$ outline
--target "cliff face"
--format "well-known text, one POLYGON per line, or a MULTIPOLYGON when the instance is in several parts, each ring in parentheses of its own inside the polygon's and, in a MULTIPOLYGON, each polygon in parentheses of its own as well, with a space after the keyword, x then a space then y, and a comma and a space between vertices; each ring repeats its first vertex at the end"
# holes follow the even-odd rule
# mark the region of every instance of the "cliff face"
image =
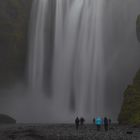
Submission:
MULTIPOLYGON (((124 93, 124 99, 120 114, 119 113, 119 117, 118 119, 120 123, 125 124, 140 124, 140 70, 139 70, 136 75, 133 81, 133 84, 128 86, 125 92, 124 93)), ((140 42, 140 15, 137 16, 136 25, 136 33, 138 41, 140 42)))
POLYGON ((30 12, 32 0, 0 0, 0 86, 4 86, 10 84, 14 82, 19 78, 22 78, 25 70, 25 66, 27 51, 27 42, 28 28, 30 12))
POLYGON ((119 115, 119 119, 118 117, 119 123, 124 124, 140 124, 140 70, 139 70, 136 75, 133 81, 133 84, 129 86, 128 87, 125 92, 124 95, 124 100, 121 111, 119 115))

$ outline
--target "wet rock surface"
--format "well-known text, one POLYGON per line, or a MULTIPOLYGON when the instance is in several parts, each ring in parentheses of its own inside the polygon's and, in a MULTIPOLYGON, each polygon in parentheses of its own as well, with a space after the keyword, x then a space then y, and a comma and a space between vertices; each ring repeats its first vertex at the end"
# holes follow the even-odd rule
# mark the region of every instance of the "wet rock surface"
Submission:
POLYGON ((29 125, 21 125, 17 124, 19 125, 14 125, 0 126, 0 140, 140 140, 140 128, 138 125, 137 127, 131 126, 120 126, 116 125, 110 126, 109 131, 107 132, 105 132, 103 128, 99 132, 96 130, 96 126, 92 125, 86 125, 80 128, 78 131, 76 130, 74 125, 70 125, 65 124, 59 125, 60 124, 52 125, 33 125, 35 124, 29 125))

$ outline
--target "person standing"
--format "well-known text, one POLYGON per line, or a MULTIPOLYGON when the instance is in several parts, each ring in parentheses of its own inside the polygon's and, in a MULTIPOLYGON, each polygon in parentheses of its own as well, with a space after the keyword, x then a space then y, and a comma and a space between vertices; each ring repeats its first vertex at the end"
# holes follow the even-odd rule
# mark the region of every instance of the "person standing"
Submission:
POLYGON ((108 119, 109 125, 111 125, 111 121, 112 122, 110 118, 108 119))
POLYGON ((93 118, 93 124, 95 124, 95 118, 93 118))
POLYGON ((108 122, 109 122, 107 118, 108 117, 104 117, 104 127, 105 131, 108 131, 108 122))
POLYGON ((83 126, 85 121, 85 120, 82 116, 80 119, 80 125, 83 126))
POLYGON ((111 126, 112 121, 110 117, 108 120, 108 128, 112 127, 111 126))
POLYGON ((97 127, 97 131, 100 131, 102 123, 102 119, 99 117, 97 117, 95 121, 97 127))
POLYGON ((80 121, 78 117, 76 117, 75 122, 76 129, 77 131, 79 127, 79 123, 80 121))

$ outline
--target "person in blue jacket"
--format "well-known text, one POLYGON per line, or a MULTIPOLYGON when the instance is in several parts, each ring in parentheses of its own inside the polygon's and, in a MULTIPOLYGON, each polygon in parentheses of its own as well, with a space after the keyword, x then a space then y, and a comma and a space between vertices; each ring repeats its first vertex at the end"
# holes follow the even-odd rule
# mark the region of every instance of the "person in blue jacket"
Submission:
POLYGON ((97 127, 97 131, 101 131, 100 130, 102 123, 102 119, 99 117, 97 117, 95 121, 95 123, 97 127))

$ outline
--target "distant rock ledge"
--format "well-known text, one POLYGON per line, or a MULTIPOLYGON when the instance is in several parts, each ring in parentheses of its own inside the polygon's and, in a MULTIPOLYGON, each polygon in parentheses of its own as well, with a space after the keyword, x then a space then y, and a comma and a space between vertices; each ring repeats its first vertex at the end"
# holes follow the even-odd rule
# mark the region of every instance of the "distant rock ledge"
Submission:
POLYGON ((16 120, 9 116, 4 114, 0 114, 0 124, 16 124, 16 120))

